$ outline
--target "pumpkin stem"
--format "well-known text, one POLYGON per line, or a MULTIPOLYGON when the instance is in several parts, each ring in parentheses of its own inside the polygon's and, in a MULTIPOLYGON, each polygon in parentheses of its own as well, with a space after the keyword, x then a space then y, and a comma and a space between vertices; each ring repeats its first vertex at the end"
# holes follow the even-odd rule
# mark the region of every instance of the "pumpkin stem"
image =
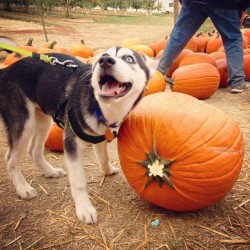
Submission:
POLYGON ((214 36, 209 32, 207 33, 209 37, 214 36))
POLYGON ((21 58, 22 56, 20 53, 14 52, 15 55, 13 56, 17 58, 21 58))
POLYGON ((83 39, 81 39, 81 44, 85 45, 85 43, 83 39))
POLYGON ((27 43, 26 46, 32 46, 33 40, 33 38, 30 38, 27 43))
POLYGON ((161 158, 158 154, 153 142, 152 152, 150 154, 146 152, 146 160, 142 161, 143 162, 138 162, 142 167, 146 168, 146 174, 148 178, 145 184, 144 189, 145 189, 149 186, 151 182, 156 181, 160 188, 162 188, 163 184, 166 183, 170 188, 175 189, 173 184, 172 183, 170 178, 171 174, 170 167, 174 161, 175 160, 165 160, 161 158))
POLYGON ((200 33, 196 34, 196 37, 201 37, 199 36, 203 35, 203 32, 198 32, 200 33))
POLYGON ((53 49, 57 42, 55 41, 53 41, 49 46, 48 48, 51 49, 53 49))
POLYGON ((216 38, 219 38, 220 36, 219 32, 217 32, 217 34, 216 38))

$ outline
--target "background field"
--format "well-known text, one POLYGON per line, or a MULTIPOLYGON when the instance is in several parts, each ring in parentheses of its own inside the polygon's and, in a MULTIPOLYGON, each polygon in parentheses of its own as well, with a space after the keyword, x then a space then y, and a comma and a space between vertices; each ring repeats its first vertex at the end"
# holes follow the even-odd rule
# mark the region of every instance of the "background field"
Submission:
MULTIPOLYGON (((89 192, 93 203, 97 209, 99 218, 99 224, 87 226, 76 219, 73 202, 70 193, 67 177, 59 179, 46 179, 33 165, 27 155, 22 162, 23 172, 27 179, 38 192, 38 197, 30 201, 23 201, 18 198, 6 172, 4 158, 6 150, 6 141, 2 126, 0 128, 0 168, 1 172, 0 185, 0 249, 67 249, 72 250, 77 249, 116 249, 120 250, 139 249, 179 249, 250 249, 250 203, 249 199, 250 187, 250 128, 249 124, 250 100, 250 92, 245 92, 238 95, 231 95, 228 89, 219 89, 213 96, 204 101, 217 107, 231 115, 239 123, 245 137, 246 147, 243 167, 240 177, 232 190, 223 200, 203 210, 187 213, 178 213, 159 208, 140 199, 130 187, 122 173, 103 179, 99 172, 91 147, 84 153, 85 161, 84 167, 88 178, 89 192), (151 227, 150 223, 155 218, 159 218, 159 226, 151 227)), ((173 23, 172 15, 126 17, 125 16, 101 15, 93 15, 78 19, 61 19, 50 17, 45 18, 49 41, 57 41, 57 46, 69 48, 83 38, 85 43, 96 49, 105 48, 115 45, 120 45, 123 39, 133 37, 140 37, 146 43, 156 41, 170 34, 173 23)), ((6 35, 11 37, 19 44, 25 44, 32 36, 35 46, 41 46, 45 41, 42 28, 39 22, 39 17, 23 14, 15 15, 0 13, 0 35, 6 35)), ((46 150, 45 155, 50 162, 65 169, 63 155, 46 150)), ((112 162, 120 168, 115 140, 109 146, 112 162)), ((209 21, 201 28, 205 31, 214 28, 209 21)))

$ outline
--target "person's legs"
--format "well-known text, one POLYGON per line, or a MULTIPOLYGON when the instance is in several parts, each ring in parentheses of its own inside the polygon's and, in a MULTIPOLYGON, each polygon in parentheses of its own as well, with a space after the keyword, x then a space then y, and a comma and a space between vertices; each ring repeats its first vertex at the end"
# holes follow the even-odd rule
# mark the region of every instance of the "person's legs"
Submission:
POLYGON ((207 12, 221 36, 222 38, 226 54, 228 68, 229 78, 228 82, 231 84, 231 93, 239 93, 243 91, 246 87, 244 71, 243 49, 242 46, 242 35, 240 29, 240 19, 238 10, 230 10, 218 8, 212 8, 208 7, 207 12))
POLYGON ((168 42, 165 48, 157 68, 164 76, 177 57, 191 38, 207 18, 207 14, 204 12, 203 7, 205 5, 196 3, 197 4, 184 3, 187 1, 183 1, 183 3, 181 11, 177 21, 173 29, 168 42))

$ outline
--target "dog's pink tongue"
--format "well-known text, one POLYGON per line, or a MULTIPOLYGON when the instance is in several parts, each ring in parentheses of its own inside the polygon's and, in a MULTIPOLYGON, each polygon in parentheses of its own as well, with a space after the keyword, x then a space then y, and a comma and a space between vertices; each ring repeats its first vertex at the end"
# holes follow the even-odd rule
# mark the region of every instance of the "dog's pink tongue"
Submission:
POLYGON ((115 97, 119 95, 119 94, 125 90, 125 87, 121 87, 123 86, 118 82, 106 82, 102 87, 102 88, 99 93, 100 95, 105 96, 115 97))

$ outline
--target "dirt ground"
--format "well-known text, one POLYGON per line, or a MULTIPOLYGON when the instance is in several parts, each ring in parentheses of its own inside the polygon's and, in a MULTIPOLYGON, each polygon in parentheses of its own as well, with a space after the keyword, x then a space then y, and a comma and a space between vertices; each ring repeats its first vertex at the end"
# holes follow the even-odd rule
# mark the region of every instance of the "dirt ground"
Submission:
MULTIPOLYGON (((56 179, 46 179, 33 165, 28 156, 24 158, 21 165, 26 178, 38 192, 38 197, 29 201, 20 200, 17 196, 8 176, 5 165, 4 158, 6 150, 6 139, 1 125, 0 130, 0 168, 1 172, 0 185, 0 249, 65 249, 69 250, 108 249, 126 250, 133 249, 169 249, 173 250, 192 249, 250 249, 250 124, 250 92, 234 95, 230 94, 228 89, 220 89, 205 102, 217 107, 231 115, 239 124, 245 137, 245 154, 242 170, 239 178, 231 192, 219 202, 199 211, 182 213, 165 210, 144 201, 131 189, 121 171, 118 175, 103 178, 99 171, 91 147, 84 154, 85 160, 84 167, 87 175, 89 192, 92 201, 98 212, 99 221, 97 225, 86 225, 77 220, 67 177, 56 179), (159 226, 151 227, 151 221, 157 218, 159 219, 159 226)), ((68 46, 78 42, 83 38, 86 43, 97 49, 120 44, 123 39, 130 37, 140 37, 146 42, 155 41, 169 34, 172 26, 164 23, 160 27, 150 26, 121 25, 107 24, 103 25, 76 19, 60 20, 48 17, 48 34, 51 41, 56 40, 60 46, 68 46)), ((12 36, 18 44, 24 44, 31 36, 34 40, 34 45, 42 45, 45 41, 41 26, 37 23, 11 20, 0 17, 0 35, 12 36)), ((66 170, 62 153, 57 153, 46 150, 45 155, 49 162, 66 170)), ((111 160, 120 169, 115 140, 109 146, 111 160)), ((170 91, 167 87, 166 91, 170 91)))

